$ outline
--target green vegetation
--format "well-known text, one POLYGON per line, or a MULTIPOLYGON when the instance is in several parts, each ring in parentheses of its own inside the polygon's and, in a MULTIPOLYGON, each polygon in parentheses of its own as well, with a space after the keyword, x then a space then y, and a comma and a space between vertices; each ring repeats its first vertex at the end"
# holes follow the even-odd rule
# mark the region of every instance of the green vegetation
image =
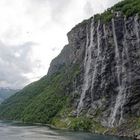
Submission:
POLYGON ((92 120, 88 119, 90 118, 84 117, 69 117, 63 118, 65 117, 61 118, 57 118, 57 117, 53 119, 52 124, 58 128, 68 129, 77 131, 81 130, 79 131, 91 131, 92 127, 92 120))
POLYGON ((69 116, 60 118, 55 117, 52 121, 52 124, 58 128, 67 129, 73 130, 76 131, 87 131, 97 133, 103 133, 108 129, 104 127, 94 119, 93 118, 91 119, 85 116, 79 117, 69 117, 71 116, 67 117, 69 116))
POLYGON ((69 99, 66 90, 65 92, 66 87, 68 87, 72 84, 73 78, 78 75, 79 71, 79 67, 80 66, 76 65, 71 68, 67 69, 66 73, 66 69, 63 68, 58 72, 49 77, 44 77, 38 81, 33 83, 26 87, 4 102, 2 104, 0 107, 0 119, 17 120, 21 120, 24 122, 30 122, 35 123, 33 122, 44 123, 50 123, 53 118, 66 104, 71 104, 66 102, 70 102, 70 97, 69 99))
MULTIPOLYGON (((94 18, 95 18, 96 21, 100 20, 99 19, 103 22, 107 23, 115 16, 115 12, 120 12, 121 14, 126 16, 127 18, 136 14, 139 14, 140 16, 140 1, 138 0, 122 0, 122 1, 118 3, 112 7, 108 9, 104 12, 100 14, 96 14, 94 18)), ((92 17, 89 19, 85 20, 77 25, 76 27, 79 26, 83 26, 89 22, 89 20, 93 19, 92 18, 92 17)))
POLYGON ((128 16, 131 16, 137 13, 140 14, 140 1, 138 0, 125 0, 115 5, 114 10, 117 11, 122 11, 124 15, 125 14, 128 18, 128 16))
POLYGON ((74 118, 71 120, 70 129, 77 130, 82 130, 86 131, 91 130, 92 124, 91 120, 89 118, 85 117, 77 117, 79 118, 74 118))
POLYGON ((95 15, 95 19, 97 20, 100 19, 105 22, 107 22, 111 20, 114 16, 114 13, 119 11, 120 12, 127 17, 128 17, 132 16, 136 14, 140 14, 140 1, 138 0, 124 0, 118 3, 114 6, 106 10, 104 13, 95 15))

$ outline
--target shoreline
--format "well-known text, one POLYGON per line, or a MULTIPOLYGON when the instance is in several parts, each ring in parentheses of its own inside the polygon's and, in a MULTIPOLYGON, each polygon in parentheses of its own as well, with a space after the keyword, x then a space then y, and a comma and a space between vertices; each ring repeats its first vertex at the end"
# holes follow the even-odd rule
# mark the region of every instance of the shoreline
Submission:
POLYGON ((32 126, 37 126, 44 127, 42 126, 46 127, 44 126, 48 127, 53 130, 60 130, 72 132, 77 132, 88 133, 97 135, 108 136, 113 136, 119 138, 126 138, 134 140, 140 140, 140 139, 139 139, 135 137, 129 136, 131 137, 127 136, 116 135, 118 134, 114 135, 116 134, 109 134, 108 131, 110 130, 106 130, 104 133, 100 133, 94 132, 91 130, 87 131, 81 130, 77 130, 65 128, 59 128, 51 124, 37 123, 33 123, 20 121, 8 120, 0 120, 0 123, 7 123, 15 125, 14 124, 25 126, 23 125, 32 126))

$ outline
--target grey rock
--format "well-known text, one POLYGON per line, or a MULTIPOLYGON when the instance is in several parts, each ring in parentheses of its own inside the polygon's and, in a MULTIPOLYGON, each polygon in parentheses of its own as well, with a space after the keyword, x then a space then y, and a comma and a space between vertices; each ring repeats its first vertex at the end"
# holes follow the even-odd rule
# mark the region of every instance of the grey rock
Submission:
POLYGON ((140 19, 138 15, 131 17, 127 19, 120 12, 114 13, 114 18, 109 22, 105 24, 101 21, 96 21, 92 18, 74 27, 68 34, 69 44, 65 46, 60 55, 53 60, 49 68, 48 76, 60 71, 63 66, 66 71, 73 65, 80 65, 80 72, 75 78, 73 82, 68 86, 66 91, 73 99, 71 103, 74 111, 73 116, 86 114, 85 115, 91 118, 97 117, 101 124, 108 127, 118 127, 123 123, 129 118, 133 116, 140 117, 140 19))

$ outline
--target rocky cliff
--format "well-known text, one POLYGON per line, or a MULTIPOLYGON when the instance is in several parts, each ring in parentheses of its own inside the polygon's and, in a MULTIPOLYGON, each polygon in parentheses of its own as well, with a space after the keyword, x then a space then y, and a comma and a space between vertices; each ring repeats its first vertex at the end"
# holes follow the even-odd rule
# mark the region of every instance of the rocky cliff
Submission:
POLYGON ((38 81, 28 86, 4 102, 0 107, 0 118, 3 119, 21 120, 25 122, 34 122, 49 123, 60 128, 66 128, 78 130, 89 130, 98 133, 104 133, 125 136, 136 136, 140 135, 140 56, 140 24, 139 7, 131 11, 128 6, 136 5, 140 5, 139 0, 131 1, 133 0, 126 0, 109 9, 104 13, 100 15, 96 15, 87 20, 84 21, 73 28, 68 34, 69 44, 65 46, 59 56, 52 61, 48 74, 38 81), (127 6, 127 10, 123 8, 127 6))
POLYGON ((79 25, 75 27, 72 31, 68 33, 69 45, 65 47, 61 54, 52 62, 49 73, 53 72, 63 65, 72 65, 78 61, 81 66, 80 73, 81 77, 80 84, 77 78, 74 80, 78 82, 74 85, 72 90, 75 92, 79 92, 80 97, 77 101, 77 106, 75 109, 76 113, 79 117, 83 112, 94 116, 98 110, 100 113, 100 118, 103 125, 111 127, 119 125, 128 117, 131 115, 138 116, 140 115, 139 105, 140 103, 139 95, 140 87, 139 85, 140 81, 139 77, 140 63, 140 24, 138 15, 133 16, 126 19, 126 17, 117 12, 109 23, 105 24, 100 20, 96 21, 93 16, 88 22, 83 25, 79 25))
MULTIPOLYGON (((99 20, 95 21, 93 17, 86 26, 85 49, 85 55, 83 61, 83 83, 82 81, 80 100, 77 107, 77 114, 79 115, 85 112, 93 116, 97 111, 100 112, 100 116, 98 116, 104 126, 113 127, 121 124, 127 118, 132 115, 136 116, 140 116, 140 105, 139 101, 140 101, 139 95, 140 87, 139 85, 140 81, 139 77, 140 63, 139 65, 140 59, 140 53, 139 55, 140 47, 140 26, 139 19, 138 15, 136 15, 127 19, 123 16, 118 14, 112 18, 112 21, 105 25, 99 20)), ((79 50, 80 52, 83 50, 79 50)))

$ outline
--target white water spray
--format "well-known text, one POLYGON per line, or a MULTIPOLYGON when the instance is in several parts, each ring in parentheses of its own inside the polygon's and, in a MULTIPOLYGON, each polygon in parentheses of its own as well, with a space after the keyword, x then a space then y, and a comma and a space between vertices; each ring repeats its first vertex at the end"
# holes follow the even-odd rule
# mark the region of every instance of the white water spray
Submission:
POLYGON ((90 37, 89 39, 88 30, 87 33, 87 37, 86 46, 86 50, 84 64, 84 71, 85 69, 84 77, 84 81, 82 89, 82 93, 80 99, 80 101, 77 108, 77 115, 79 115, 79 114, 83 108, 84 104, 83 101, 85 98, 87 90, 89 89, 90 75, 89 73, 91 68, 91 55, 93 43, 93 34, 94 30, 93 26, 94 22, 94 19, 92 19, 90 30, 90 37), (90 45, 89 43, 90 40, 90 45))
POLYGON ((100 52, 101 54, 100 46, 100 42, 101 40, 99 31, 100 25, 100 20, 98 21, 97 34, 97 58, 96 58, 94 66, 94 70, 92 78, 91 90, 91 94, 92 102, 92 104, 94 99, 92 98, 94 98, 93 96, 93 92, 92 92, 95 85, 96 80, 96 76, 98 72, 97 70, 98 64, 98 62, 100 58, 100 52))
MULTIPOLYGON (((120 76, 121 76, 122 71, 122 67, 120 55, 118 45, 116 34, 115 27, 115 22, 113 18, 112 21, 113 35, 115 46, 115 51, 116 67, 117 76, 118 86, 118 93, 115 103, 115 105, 111 113, 111 115, 109 119, 109 125, 110 127, 114 127, 116 119, 117 114, 120 108, 122 110, 124 99, 124 95, 123 93, 125 89, 124 84, 122 81, 120 76)), ((120 124, 120 119, 122 119, 120 116, 119 120, 119 124, 118 125, 120 124)))

